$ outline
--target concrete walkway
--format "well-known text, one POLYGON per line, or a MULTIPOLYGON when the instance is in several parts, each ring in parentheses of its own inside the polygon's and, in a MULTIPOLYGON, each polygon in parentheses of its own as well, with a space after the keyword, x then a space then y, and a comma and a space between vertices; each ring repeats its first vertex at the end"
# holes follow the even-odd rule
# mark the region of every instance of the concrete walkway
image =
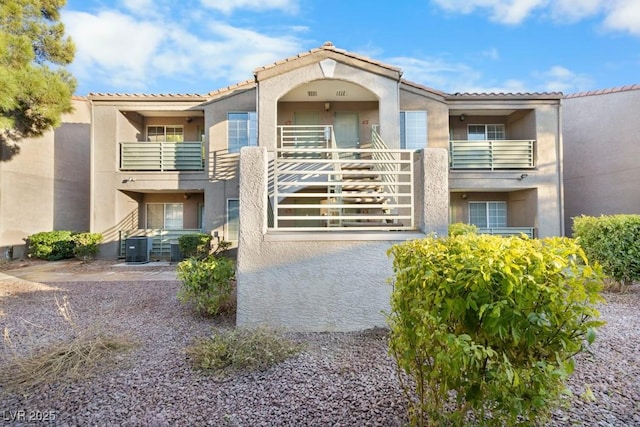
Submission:
POLYGON ((165 268, 171 264, 160 262, 152 262, 144 264, 129 264, 116 262, 103 268, 94 270, 89 267, 85 270, 77 267, 78 261, 65 260, 38 264, 4 272, 0 272, 0 281, 16 279, 26 281, 40 283, 62 282, 113 281, 156 281, 177 280, 175 268, 165 268))

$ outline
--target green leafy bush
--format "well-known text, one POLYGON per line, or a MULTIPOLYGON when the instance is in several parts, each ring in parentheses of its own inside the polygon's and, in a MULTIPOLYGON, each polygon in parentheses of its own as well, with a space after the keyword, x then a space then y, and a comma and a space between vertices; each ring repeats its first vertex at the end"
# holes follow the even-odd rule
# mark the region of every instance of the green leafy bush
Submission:
POLYGON ((476 225, 463 223, 454 223, 449 225, 448 230, 448 236, 454 236, 466 234, 478 234, 478 228, 476 225))
POLYGON ((225 258, 208 257, 202 260, 190 258, 179 263, 177 269, 177 278, 183 282, 178 294, 178 298, 181 302, 194 304, 197 311, 202 314, 215 315, 224 312, 232 311, 234 307, 234 288, 235 264, 231 259, 225 258))
POLYGON ((606 275, 625 286, 629 285, 636 281, 640 281, 640 215, 610 215, 597 217, 583 216, 574 218, 573 227, 574 235, 590 260, 600 263, 606 275))
POLYGON ((207 257, 210 253, 212 236, 205 233, 194 233, 180 236, 178 239, 178 244, 182 255, 186 258, 196 257, 202 259, 207 257))
POLYGON ((99 250, 99 245, 103 239, 103 235, 99 233, 85 233, 79 233, 72 236, 74 242, 76 243, 73 251, 75 256, 79 259, 85 262, 90 258, 95 256, 99 250))
POLYGON ((230 374, 241 371, 265 370, 274 365, 283 361, 299 352, 301 347, 272 330, 261 328, 256 329, 239 329, 215 333, 209 338, 198 339, 194 344, 187 348, 187 353, 190 357, 193 364, 200 369, 211 370, 219 374, 230 374))
POLYGON ((73 233, 70 231, 48 231, 46 232, 41 232, 28 236, 27 240, 29 251, 29 256, 50 261, 72 258, 74 254, 75 241, 73 239, 73 233))
POLYGON ((482 425, 533 425, 546 419, 566 390, 565 381, 574 369, 574 356, 595 340, 595 328, 601 325, 594 305, 601 300, 602 275, 597 265, 590 266, 583 251, 574 240, 565 238, 534 240, 518 237, 506 238, 497 236, 467 234, 443 239, 428 238, 395 245, 387 252, 392 256, 395 275, 390 314, 390 350, 402 370, 412 379, 415 389, 411 394, 410 418, 413 425, 460 425, 476 423, 482 425))

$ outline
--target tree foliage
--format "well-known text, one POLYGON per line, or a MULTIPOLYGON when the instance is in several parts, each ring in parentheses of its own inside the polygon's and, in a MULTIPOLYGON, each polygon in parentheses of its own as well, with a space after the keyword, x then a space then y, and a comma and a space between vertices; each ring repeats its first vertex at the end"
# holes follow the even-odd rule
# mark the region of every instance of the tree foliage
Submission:
POLYGON ((65 4, 67 0, 3 0, 0 4, 0 143, 6 146, 23 138, 40 136, 50 128, 59 126, 62 114, 72 111, 71 97, 76 87, 76 81, 64 67, 72 62, 75 52, 75 46, 69 37, 65 36, 64 26, 60 19, 60 10, 65 4))

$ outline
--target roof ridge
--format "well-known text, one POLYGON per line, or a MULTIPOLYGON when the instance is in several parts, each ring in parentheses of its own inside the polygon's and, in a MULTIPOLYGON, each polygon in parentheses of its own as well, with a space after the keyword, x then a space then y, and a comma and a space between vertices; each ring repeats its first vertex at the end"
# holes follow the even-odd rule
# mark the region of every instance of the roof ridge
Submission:
POLYGON ((401 68, 358 54, 337 47, 330 41, 325 41, 321 47, 311 49, 277 61, 270 64, 264 65, 253 70, 254 74, 260 71, 264 71, 279 65, 296 60, 303 57, 322 51, 332 51, 345 56, 375 65, 400 73, 402 73, 401 68))
POLYGON ((635 90, 640 90, 640 84, 630 84, 632 85, 627 85, 610 88, 601 89, 588 91, 579 92, 571 94, 566 95, 565 98, 575 98, 582 97, 599 95, 606 94, 623 92, 635 90))

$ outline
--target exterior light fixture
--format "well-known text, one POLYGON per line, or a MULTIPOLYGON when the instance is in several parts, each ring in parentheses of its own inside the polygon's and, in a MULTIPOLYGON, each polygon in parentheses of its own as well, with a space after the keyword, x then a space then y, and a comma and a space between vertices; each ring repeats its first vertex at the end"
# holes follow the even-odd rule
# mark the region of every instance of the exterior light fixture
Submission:
POLYGON ((326 111, 328 112, 330 110, 331 106, 329 102, 325 102, 324 105, 325 112, 326 111))
POLYGON ((460 115, 460 121, 465 121, 466 117, 466 116, 464 113, 460 115))

